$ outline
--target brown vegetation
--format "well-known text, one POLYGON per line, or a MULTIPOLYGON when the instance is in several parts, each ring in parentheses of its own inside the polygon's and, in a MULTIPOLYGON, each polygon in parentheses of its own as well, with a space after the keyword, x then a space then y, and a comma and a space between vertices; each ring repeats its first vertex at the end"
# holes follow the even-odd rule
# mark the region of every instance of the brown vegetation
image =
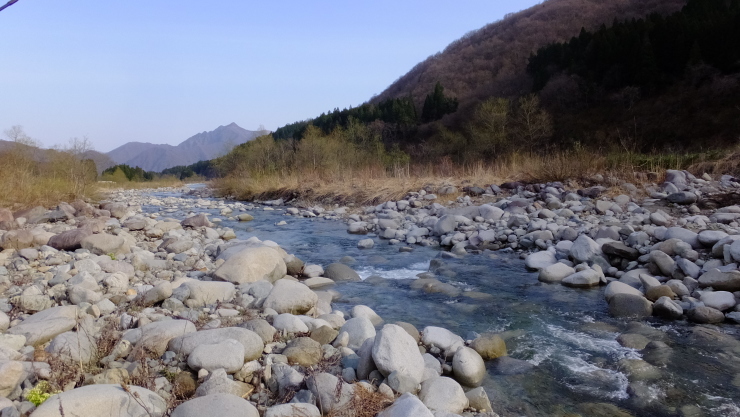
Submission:
POLYGON ((528 89, 526 73, 527 61, 530 55, 548 43, 567 40, 577 35, 583 26, 588 30, 594 29, 603 23, 609 24, 616 18, 623 19, 640 18, 653 12, 666 13, 677 11, 685 4, 687 0, 619 0, 613 1, 585 0, 549 0, 523 11, 507 15, 504 19, 470 32, 446 47, 444 51, 431 56, 401 77, 372 101, 376 102, 391 98, 412 96, 419 109, 426 95, 438 81, 444 86, 447 92, 458 98, 462 107, 480 99, 492 96, 508 96, 526 94, 528 89))
POLYGON ((35 205, 49 206, 62 201, 70 201, 93 196, 95 192, 93 185, 97 176, 95 164, 83 156, 90 150, 88 139, 72 139, 67 147, 54 150, 41 150, 33 140, 24 134, 19 125, 5 131, 6 135, 12 142, 0 149, 0 179, 3 191, 0 195, 0 207, 20 208, 35 205))

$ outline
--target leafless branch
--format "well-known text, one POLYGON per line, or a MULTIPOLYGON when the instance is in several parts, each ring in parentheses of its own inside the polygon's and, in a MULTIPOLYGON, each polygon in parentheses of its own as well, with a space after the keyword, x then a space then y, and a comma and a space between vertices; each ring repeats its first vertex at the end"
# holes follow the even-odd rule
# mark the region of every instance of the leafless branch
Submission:
POLYGON ((1 11, 14 4, 19 0, 9 0, 5 5, 1 6, 0 7, 0 11, 1 11))

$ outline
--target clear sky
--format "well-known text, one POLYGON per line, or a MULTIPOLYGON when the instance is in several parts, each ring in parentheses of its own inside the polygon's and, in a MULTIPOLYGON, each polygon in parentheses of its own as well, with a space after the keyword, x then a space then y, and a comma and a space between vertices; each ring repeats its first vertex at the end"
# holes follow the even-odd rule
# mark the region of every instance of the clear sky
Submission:
POLYGON ((247 129, 256 130, 260 124, 271 130, 283 125, 319 115, 323 111, 363 104, 421 61, 470 31, 540 2, 535 0, 424 0, 326 1, 126 0, 21 0, 0 13, 0 131, 22 124, 27 134, 47 147, 65 143, 72 137, 87 136, 98 151, 106 152, 128 141, 177 144, 195 134, 234 122, 247 129))

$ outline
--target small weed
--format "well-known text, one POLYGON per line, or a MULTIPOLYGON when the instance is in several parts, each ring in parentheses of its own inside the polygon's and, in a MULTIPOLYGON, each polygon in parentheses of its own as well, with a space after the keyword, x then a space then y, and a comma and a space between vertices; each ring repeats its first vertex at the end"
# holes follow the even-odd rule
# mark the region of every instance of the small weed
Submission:
POLYGON ((33 388, 28 392, 26 399, 31 402, 37 407, 47 400, 47 399, 53 395, 62 392, 60 391, 52 391, 50 385, 48 381, 41 381, 33 388))

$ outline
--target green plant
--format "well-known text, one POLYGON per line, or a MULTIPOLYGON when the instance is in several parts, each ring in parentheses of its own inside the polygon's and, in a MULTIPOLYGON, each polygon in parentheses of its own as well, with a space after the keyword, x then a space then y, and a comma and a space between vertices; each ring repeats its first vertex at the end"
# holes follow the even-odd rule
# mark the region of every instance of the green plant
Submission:
POLYGON ((115 262, 116 258, 116 257, 114 253, 108 253, 107 256, 108 256, 112 259, 110 260, 114 260, 115 262))
POLYGON ((47 381, 41 381, 33 388, 29 392, 26 399, 31 402, 37 407, 47 400, 47 399, 53 395, 62 392, 60 391, 52 391, 50 385, 47 381))

